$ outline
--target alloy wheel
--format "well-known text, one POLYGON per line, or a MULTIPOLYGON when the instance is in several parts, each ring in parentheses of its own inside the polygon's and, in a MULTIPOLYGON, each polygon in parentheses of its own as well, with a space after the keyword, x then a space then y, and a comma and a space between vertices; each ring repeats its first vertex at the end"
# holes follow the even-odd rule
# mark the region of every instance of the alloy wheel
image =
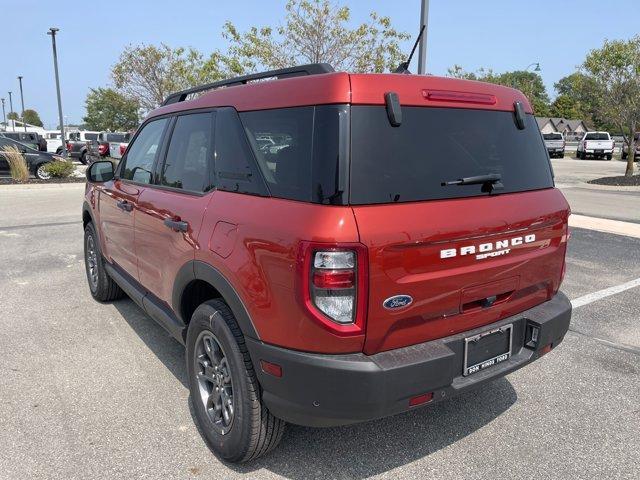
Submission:
POLYGON ((200 401, 214 427, 220 434, 225 435, 230 431, 234 418, 234 403, 231 370, 224 352, 217 338, 209 331, 202 331, 198 337, 195 347, 194 370, 198 386, 200 401))
POLYGON ((97 288, 98 282, 98 265, 97 252, 94 239, 92 235, 87 235, 86 252, 87 271, 89 279, 91 290, 95 292, 97 288))

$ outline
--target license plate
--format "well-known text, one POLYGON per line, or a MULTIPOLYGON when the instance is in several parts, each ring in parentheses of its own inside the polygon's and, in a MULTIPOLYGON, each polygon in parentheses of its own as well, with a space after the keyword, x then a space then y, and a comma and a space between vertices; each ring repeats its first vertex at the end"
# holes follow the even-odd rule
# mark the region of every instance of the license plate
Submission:
POLYGON ((594 152, 596 154, 603 154, 604 152, 604 150, 602 149, 595 149, 594 152))
POLYGON ((464 354, 464 362, 463 375, 467 376, 491 367, 508 360, 511 356, 512 344, 513 325, 509 324, 465 339, 464 354))

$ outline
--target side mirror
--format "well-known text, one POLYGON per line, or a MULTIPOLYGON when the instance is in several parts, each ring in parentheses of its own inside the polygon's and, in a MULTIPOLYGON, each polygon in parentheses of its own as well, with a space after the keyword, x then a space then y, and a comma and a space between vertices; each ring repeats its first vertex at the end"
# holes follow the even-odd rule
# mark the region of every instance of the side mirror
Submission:
POLYGON ((100 183, 109 181, 114 178, 114 167, 112 162, 108 161, 99 161, 93 163, 87 168, 86 173, 87 181, 93 183, 100 183))

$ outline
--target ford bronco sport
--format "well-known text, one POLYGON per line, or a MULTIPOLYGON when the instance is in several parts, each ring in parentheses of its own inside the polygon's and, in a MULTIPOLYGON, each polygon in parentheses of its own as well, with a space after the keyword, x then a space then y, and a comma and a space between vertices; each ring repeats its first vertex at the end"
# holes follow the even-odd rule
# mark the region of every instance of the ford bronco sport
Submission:
POLYGON ((91 293, 99 301, 111 301, 127 294, 186 348, 186 368, 195 417, 211 449, 228 461, 247 461, 266 453, 279 442, 286 422, 309 426, 334 426, 375 419, 442 401, 509 373, 541 357, 561 342, 569 326, 572 306, 559 289, 565 270, 569 207, 555 186, 547 152, 527 99, 518 90, 478 82, 418 75, 340 73, 321 63, 232 79, 173 94, 143 122, 115 171, 112 162, 95 162, 89 169, 83 213, 86 270, 91 293))

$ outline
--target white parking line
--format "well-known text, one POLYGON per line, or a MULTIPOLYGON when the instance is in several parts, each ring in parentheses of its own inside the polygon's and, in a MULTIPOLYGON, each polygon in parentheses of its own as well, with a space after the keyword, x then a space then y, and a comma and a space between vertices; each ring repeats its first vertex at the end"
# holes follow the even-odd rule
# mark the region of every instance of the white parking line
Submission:
POLYGON ((574 309, 591 303, 598 300, 614 295, 633 288, 640 286, 640 278, 638 278, 625 283, 588 294, 577 298, 571 301, 572 306, 574 309))
POLYGON ((569 218, 569 226, 572 227, 590 229, 603 232, 640 238, 640 224, 628 222, 593 217, 575 214, 572 214, 569 218))

